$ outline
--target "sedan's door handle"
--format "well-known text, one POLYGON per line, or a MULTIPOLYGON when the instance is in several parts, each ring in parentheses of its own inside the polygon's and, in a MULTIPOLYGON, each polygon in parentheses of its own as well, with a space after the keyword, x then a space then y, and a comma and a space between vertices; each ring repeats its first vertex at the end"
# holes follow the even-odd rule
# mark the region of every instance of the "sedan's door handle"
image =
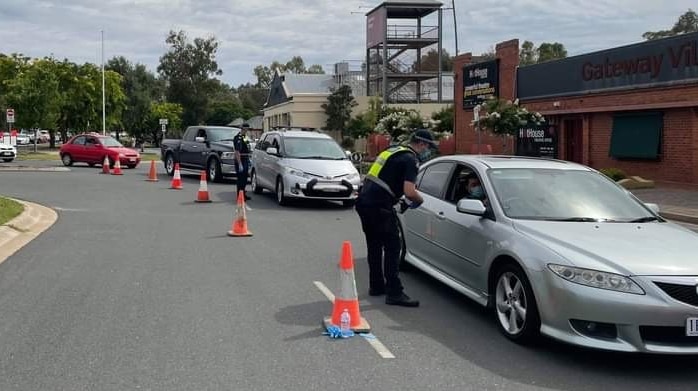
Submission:
POLYGON ((439 211, 441 212, 436 213, 436 216, 437 218, 442 220, 446 218, 446 217, 443 211, 439 211))

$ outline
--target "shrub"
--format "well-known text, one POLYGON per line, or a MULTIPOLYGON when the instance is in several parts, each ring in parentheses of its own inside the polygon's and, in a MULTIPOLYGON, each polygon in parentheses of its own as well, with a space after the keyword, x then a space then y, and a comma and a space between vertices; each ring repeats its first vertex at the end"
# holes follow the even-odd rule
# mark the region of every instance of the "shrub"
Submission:
POLYGON ((599 170, 599 171, 616 182, 621 180, 627 178, 627 176, 622 170, 615 168, 606 168, 599 170))

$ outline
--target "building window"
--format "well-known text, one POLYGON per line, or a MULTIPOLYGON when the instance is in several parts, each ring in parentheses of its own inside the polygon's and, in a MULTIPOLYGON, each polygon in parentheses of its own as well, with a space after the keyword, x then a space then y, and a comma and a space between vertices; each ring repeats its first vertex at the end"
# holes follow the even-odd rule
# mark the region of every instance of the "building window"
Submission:
POLYGON ((620 159, 658 159, 660 154, 663 129, 663 113, 659 112, 645 112, 647 113, 618 114, 613 117, 613 124, 609 155, 612 157, 620 159))

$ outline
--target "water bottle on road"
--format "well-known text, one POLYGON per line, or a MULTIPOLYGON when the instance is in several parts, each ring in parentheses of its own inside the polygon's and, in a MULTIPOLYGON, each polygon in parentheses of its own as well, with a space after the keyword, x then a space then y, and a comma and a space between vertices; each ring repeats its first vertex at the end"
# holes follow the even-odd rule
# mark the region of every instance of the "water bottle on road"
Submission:
POLYGON ((351 318, 348 309, 344 309, 341 315, 340 320, 340 327, 342 336, 346 336, 349 335, 350 330, 351 318))

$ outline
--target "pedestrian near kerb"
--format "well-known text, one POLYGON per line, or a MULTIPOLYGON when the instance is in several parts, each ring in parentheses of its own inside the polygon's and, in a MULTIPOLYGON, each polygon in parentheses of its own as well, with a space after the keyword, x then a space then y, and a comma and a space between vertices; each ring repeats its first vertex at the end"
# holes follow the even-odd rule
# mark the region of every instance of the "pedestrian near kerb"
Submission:
POLYGON ((241 125, 241 131, 235 136, 233 140, 235 152, 235 156, 237 163, 236 181, 237 183, 237 193, 238 195, 242 190, 245 200, 249 200, 252 198, 247 195, 246 188, 248 180, 248 176, 250 161, 250 156, 251 152, 250 143, 247 133, 249 125, 245 123, 241 125))
POLYGON ((419 301, 411 298, 404 292, 404 288, 399 277, 399 269, 401 246, 397 213, 394 207, 405 197, 409 202, 409 208, 416 209, 423 203, 423 199, 416 189, 415 181, 417 176, 419 163, 428 159, 432 148, 436 147, 433 135, 428 130, 420 129, 412 134, 407 145, 392 146, 380 153, 366 176, 355 207, 361 221, 362 229, 365 235, 369 268, 369 295, 374 296, 386 295, 385 304, 412 307, 419 307, 419 301))

